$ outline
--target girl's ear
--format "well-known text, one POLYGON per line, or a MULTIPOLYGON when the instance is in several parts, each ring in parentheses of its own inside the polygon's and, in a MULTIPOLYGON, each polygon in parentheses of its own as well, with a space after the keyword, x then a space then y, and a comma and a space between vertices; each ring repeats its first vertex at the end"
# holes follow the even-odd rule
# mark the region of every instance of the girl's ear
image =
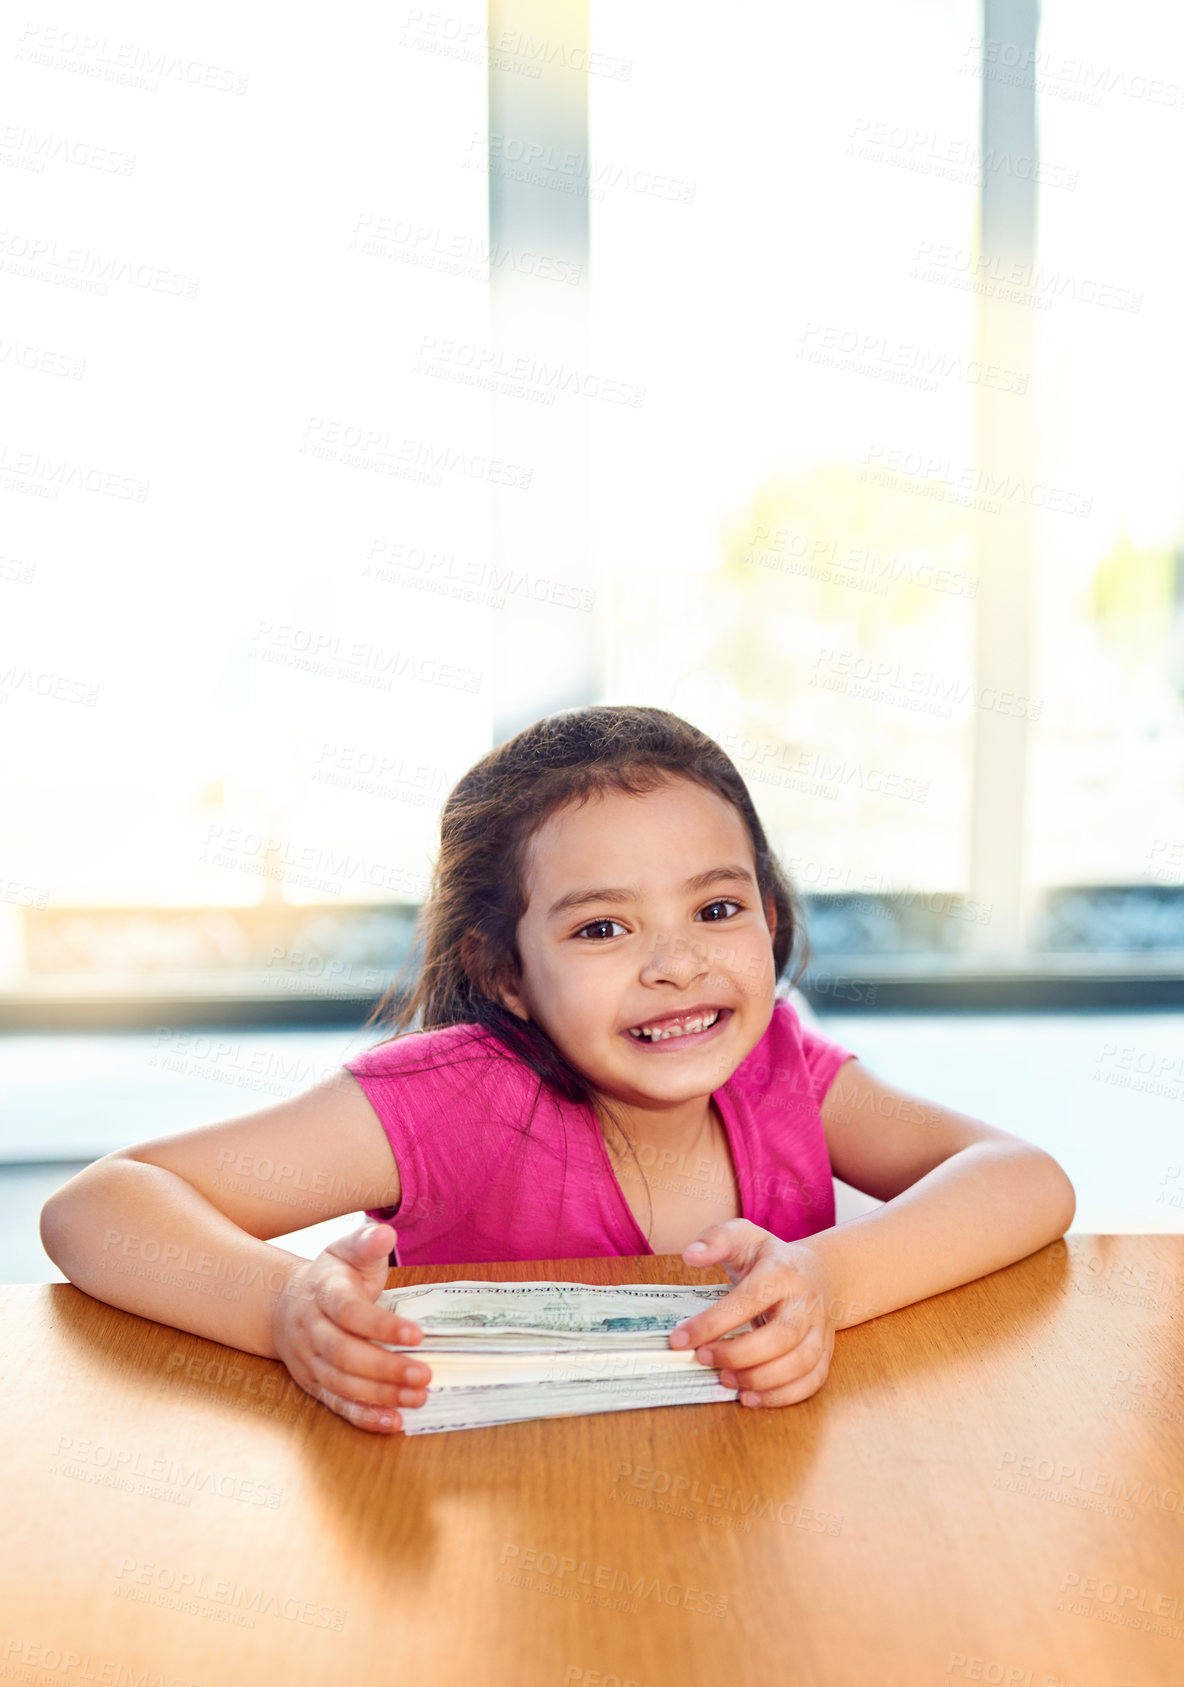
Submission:
POLYGON ((512 988, 504 986, 498 992, 497 999, 518 1017, 525 1021, 529 1022, 530 1016, 528 1011, 518 995, 512 988))
POLYGON ((771 938, 775 936, 777 925, 777 917, 774 899, 770 896, 767 900, 765 905, 766 919, 771 938))
POLYGON ((505 964, 497 973, 493 981, 493 992, 495 999, 524 1021, 529 1022, 530 1014, 516 987, 518 982, 514 968, 505 964))
POLYGON ((505 974, 491 975, 483 945, 476 934, 470 932, 462 939, 460 949, 461 959, 466 975, 475 988, 524 1020, 529 1020, 529 1014, 505 974))

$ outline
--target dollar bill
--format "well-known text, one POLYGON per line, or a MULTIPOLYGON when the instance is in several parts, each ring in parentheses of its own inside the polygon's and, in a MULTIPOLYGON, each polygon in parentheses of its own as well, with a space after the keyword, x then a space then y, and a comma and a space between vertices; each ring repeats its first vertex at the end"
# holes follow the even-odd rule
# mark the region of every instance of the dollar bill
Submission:
POLYGON ((731 1291, 728 1284, 684 1285, 643 1284, 602 1287, 563 1281, 496 1283, 461 1280, 440 1284, 426 1284, 382 1291, 378 1304, 419 1325, 425 1335, 418 1348, 445 1347, 460 1337, 467 1345, 479 1339, 482 1352, 546 1343, 574 1343, 584 1346, 667 1347, 667 1335, 676 1325, 711 1306, 731 1291))
MULTIPOLYGON (((414 1345, 377 1343, 394 1351, 425 1353, 433 1371, 424 1407, 402 1409, 405 1434, 484 1427, 534 1419, 736 1399, 737 1390, 721 1386, 716 1368, 700 1365, 693 1350, 669 1348, 667 1337, 675 1325, 710 1307, 731 1290, 725 1283, 698 1286, 641 1284, 604 1287, 555 1280, 497 1284, 464 1280, 383 1291, 378 1304, 421 1326, 424 1340, 414 1345)), ((745 1321, 728 1333, 741 1333, 753 1327, 745 1321)))

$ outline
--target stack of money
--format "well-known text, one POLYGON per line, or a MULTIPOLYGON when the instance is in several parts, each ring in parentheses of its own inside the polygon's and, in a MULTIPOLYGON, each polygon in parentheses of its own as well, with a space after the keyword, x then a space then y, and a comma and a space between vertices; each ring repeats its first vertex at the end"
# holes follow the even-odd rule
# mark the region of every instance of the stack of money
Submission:
POLYGON ((565 1281, 487 1282, 463 1280, 386 1290, 377 1303, 421 1327, 424 1339, 414 1346, 379 1342, 390 1351, 421 1354, 433 1372, 425 1405, 401 1413, 406 1434, 473 1428, 526 1420, 658 1406, 735 1400, 738 1390, 721 1386, 717 1369, 700 1364, 693 1350, 669 1348, 667 1335, 677 1325, 731 1292, 728 1284, 682 1285, 642 1284, 600 1287, 565 1281))

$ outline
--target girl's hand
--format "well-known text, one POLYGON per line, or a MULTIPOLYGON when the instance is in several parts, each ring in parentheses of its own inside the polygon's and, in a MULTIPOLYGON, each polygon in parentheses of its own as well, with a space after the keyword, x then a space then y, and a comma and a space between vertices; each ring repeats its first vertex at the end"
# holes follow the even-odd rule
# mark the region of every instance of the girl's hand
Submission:
POLYGON ((373 1339, 411 1345, 423 1338, 420 1327, 373 1303, 386 1284, 389 1256, 395 1244, 395 1231, 390 1225, 370 1223, 334 1241, 313 1260, 295 1270, 272 1311, 272 1334, 277 1352, 300 1387, 357 1427, 386 1434, 403 1429, 402 1415, 394 1406, 416 1407, 424 1404, 431 1370, 411 1355, 393 1353, 373 1345, 373 1339))
POLYGON ((827 1310, 832 1298, 823 1262, 806 1242, 787 1243, 745 1219, 733 1219, 706 1228, 681 1256, 692 1266, 722 1264, 735 1287, 709 1308, 676 1326, 669 1336, 672 1347, 696 1346, 699 1361, 719 1367, 722 1386, 741 1389, 740 1403, 750 1406, 780 1406, 801 1401, 816 1392, 826 1379, 834 1345, 834 1321, 827 1310), (746 1320, 760 1327, 727 1339, 716 1339, 746 1320))

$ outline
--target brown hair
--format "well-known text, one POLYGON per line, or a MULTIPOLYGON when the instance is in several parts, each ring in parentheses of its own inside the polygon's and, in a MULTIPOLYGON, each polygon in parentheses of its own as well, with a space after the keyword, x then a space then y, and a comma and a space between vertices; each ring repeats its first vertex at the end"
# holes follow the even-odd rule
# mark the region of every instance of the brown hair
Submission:
POLYGON ((556 810, 612 788, 639 796, 674 778, 689 779, 716 793, 740 812, 751 838, 762 905, 773 904, 777 920, 772 942, 776 978, 780 980, 796 950, 801 954, 790 983, 796 983, 810 958, 802 912, 793 889, 771 849, 741 774, 715 741, 677 715, 656 707, 606 704, 555 713, 537 721, 486 754, 456 783, 442 810, 439 849, 428 897, 420 909, 408 961, 363 1027, 389 1025, 396 1036, 460 1024, 478 1025, 564 1100, 600 1108, 612 1119, 612 1109, 536 1023, 522 1020, 498 999, 499 984, 522 976, 515 928, 526 910, 525 869, 529 841, 556 810), (413 991, 404 995, 401 981, 418 967, 413 991))

